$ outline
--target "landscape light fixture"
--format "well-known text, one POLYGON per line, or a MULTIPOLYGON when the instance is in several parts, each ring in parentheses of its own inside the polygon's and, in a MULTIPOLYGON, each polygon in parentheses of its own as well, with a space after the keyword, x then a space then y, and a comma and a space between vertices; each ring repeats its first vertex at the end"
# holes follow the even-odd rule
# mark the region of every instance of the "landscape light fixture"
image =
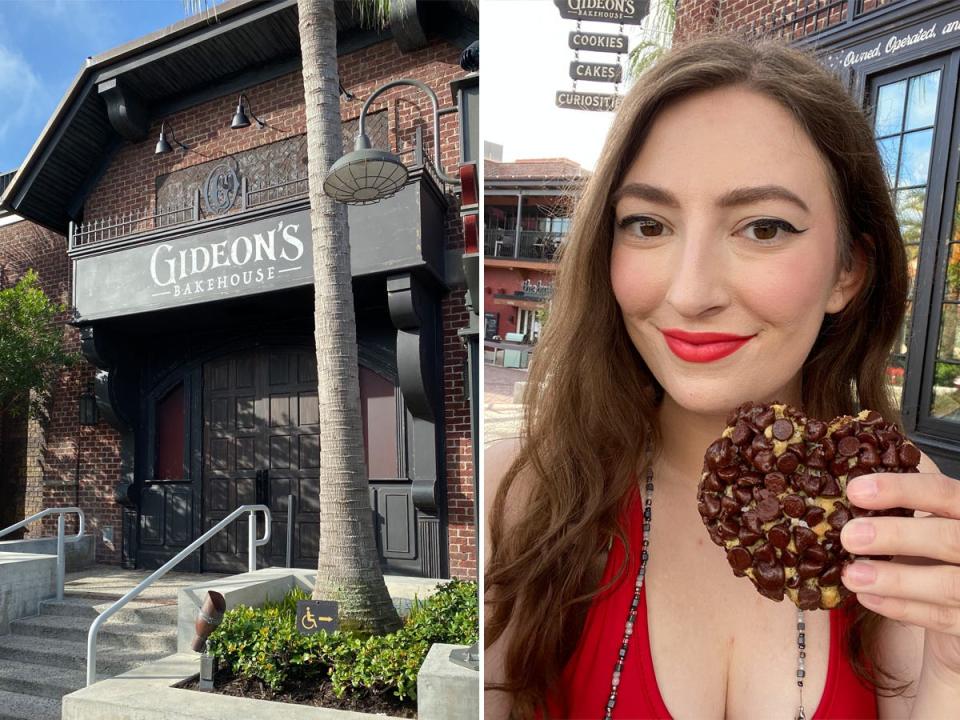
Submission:
POLYGON ((226 609, 225 599, 221 593, 214 591, 208 591, 203 603, 198 610, 195 625, 195 634, 191 644, 193 651, 201 653, 201 669, 199 679, 199 690, 210 691, 214 689, 214 681, 217 670, 216 657, 208 654, 207 649, 207 639, 220 624, 226 609))
POLYGON ((367 112, 372 102, 379 94, 395 86, 410 85, 419 88, 428 95, 432 103, 434 120, 434 164, 436 172, 443 181, 455 185, 460 184, 457 179, 445 174, 440 166, 439 141, 439 112, 437 96, 426 84, 414 79, 399 79, 387 83, 374 91, 366 100, 359 116, 357 137, 354 151, 343 156, 332 165, 323 182, 324 193, 333 199, 348 204, 361 205, 375 203, 396 193, 406 184, 409 174, 406 167, 397 155, 388 151, 373 148, 365 132, 365 121, 367 112))
POLYGON ((249 100, 243 92, 239 97, 236 111, 231 124, 231 129, 238 129, 247 127, 251 124, 244 110, 244 101, 246 101, 247 108, 250 110, 250 114, 258 124, 260 128, 266 127, 266 123, 260 120, 253 112, 249 100))
MULTIPOLYGON (((172 147, 166 138, 165 127, 165 122, 161 122, 161 133, 155 149, 155 155, 166 154, 172 151, 172 147)), ((173 129, 171 128, 170 134, 173 142, 184 150, 189 150, 188 146, 180 142, 175 136, 173 129)))

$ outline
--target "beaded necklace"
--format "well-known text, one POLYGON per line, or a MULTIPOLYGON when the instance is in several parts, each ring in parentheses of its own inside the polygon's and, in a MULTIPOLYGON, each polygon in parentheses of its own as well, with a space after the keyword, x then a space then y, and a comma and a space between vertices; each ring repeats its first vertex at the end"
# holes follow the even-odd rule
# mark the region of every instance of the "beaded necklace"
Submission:
MULTIPOLYGON (((628 613, 623 636, 611 680, 611 689, 605 709, 604 720, 611 720, 616 701, 628 647, 634 629, 641 592, 643 585, 648 557, 649 539, 652 517, 653 478, 652 459, 647 471, 643 518, 643 542, 640 568, 636 578, 634 593, 628 613)), ((800 697, 799 707, 795 720, 806 720, 803 702, 803 690, 805 674, 805 623, 802 609, 797 609, 797 637, 798 659, 796 676, 800 697)))

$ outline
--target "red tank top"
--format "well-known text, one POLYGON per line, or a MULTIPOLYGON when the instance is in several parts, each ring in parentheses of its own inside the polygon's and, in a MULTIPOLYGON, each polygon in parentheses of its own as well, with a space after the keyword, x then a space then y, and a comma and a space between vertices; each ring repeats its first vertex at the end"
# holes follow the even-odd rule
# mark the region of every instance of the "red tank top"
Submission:
MULTIPOLYGON (((624 623, 633 597, 634 583, 639 567, 639 552, 632 554, 625 572, 615 586, 593 599, 578 646, 564 669, 560 686, 547 700, 551 717, 586 718, 602 718, 610 690, 611 676, 621 642, 624 623), (567 709, 564 715, 557 690, 566 694, 567 709)), ((811 719, 816 720, 878 718, 876 695, 859 682, 842 648, 842 638, 848 622, 845 612, 835 609, 830 611, 830 648, 826 682, 821 700, 811 719)), ((615 719, 671 718, 656 683, 650 649, 647 622, 646 592, 644 587, 640 595, 638 618, 626 657, 614 713, 615 719)), ((640 494, 635 492, 627 510, 627 525, 632 549, 642 547, 642 506, 640 494)), ((602 584, 608 583, 624 559, 625 549, 621 542, 615 541, 609 553, 602 584)))

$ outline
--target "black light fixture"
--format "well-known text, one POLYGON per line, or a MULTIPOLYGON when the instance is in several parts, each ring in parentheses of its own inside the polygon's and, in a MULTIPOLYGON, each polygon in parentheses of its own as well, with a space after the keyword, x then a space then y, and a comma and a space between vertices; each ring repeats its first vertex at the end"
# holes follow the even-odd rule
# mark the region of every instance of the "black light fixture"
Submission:
POLYGON ((428 95, 432 103, 434 119, 434 164, 436 172, 443 181, 455 185, 459 184, 458 179, 445 174, 440 164, 439 143, 439 110, 436 94, 425 83, 411 79, 399 79, 387 83, 374 91, 366 100, 359 116, 357 137, 354 151, 343 156, 332 165, 323 182, 324 193, 341 203, 361 205, 375 203, 396 193, 407 183, 408 170, 399 157, 391 152, 372 148, 365 131, 366 114, 372 102, 379 94, 395 86, 410 85, 419 88, 428 95))
MULTIPOLYGON (((160 136, 155 149, 155 155, 166 154, 172 151, 172 147, 166 138, 165 127, 165 121, 161 123, 161 131, 160 136)), ((178 140, 175 136, 173 129, 171 128, 170 135, 176 145, 185 150, 189 150, 189 147, 178 140)))
POLYGON ((246 106, 250 109, 250 113, 261 129, 267 125, 253 113, 249 100, 244 93, 241 93, 238 102, 237 108, 231 124, 231 129, 236 129, 248 127, 251 123, 244 111, 244 100, 246 100, 246 106))
POLYGON ((93 383, 89 382, 85 392, 79 397, 79 423, 83 426, 95 426, 98 422, 98 412, 96 398, 93 383))

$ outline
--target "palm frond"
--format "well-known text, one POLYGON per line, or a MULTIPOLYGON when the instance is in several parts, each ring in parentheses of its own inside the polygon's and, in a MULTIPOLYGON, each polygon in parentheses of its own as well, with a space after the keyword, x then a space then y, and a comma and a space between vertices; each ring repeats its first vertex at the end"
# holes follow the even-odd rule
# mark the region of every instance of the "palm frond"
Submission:
POLYGON ((361 27, 377 29, 383 29, 389 25, 391 0, 354 0, 361 27))

